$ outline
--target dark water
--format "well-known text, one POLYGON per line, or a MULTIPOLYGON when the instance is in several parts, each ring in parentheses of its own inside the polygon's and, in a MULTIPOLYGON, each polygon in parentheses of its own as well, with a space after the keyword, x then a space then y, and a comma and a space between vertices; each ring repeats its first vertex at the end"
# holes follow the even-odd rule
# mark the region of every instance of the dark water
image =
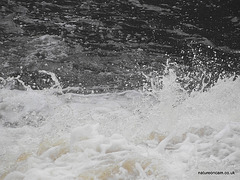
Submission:
POLYGON ((37 70, 47 70, 56 74, 63 87, 74 86, 83 87, 77 92, 81 93, 113 91, 140 88, 146 81, 142 73, 148 74, 153 71, 161 74, 167 58, 183 67, 180 74, 191 74, 192 82, 188 82, 187 88, 191 90, 196 87, 196 79, 200 81, 202 74, 206 75, 210 84, 214 84, 218 78, 227 74, 239 76, 240 70, 240 9, 237 0, 212 0, 207 2, 199 0, 178 0, 174 1, 166 0, 66 0, 48 0, 44 1, 34 0, 1 0, 0 14, 0 76, 5 78, 11 76, 18 77, 34 89, 40 89, 51 86, 53 82, 50 76, 37 70), (43 34, 48 36, 39 39, 43 34))

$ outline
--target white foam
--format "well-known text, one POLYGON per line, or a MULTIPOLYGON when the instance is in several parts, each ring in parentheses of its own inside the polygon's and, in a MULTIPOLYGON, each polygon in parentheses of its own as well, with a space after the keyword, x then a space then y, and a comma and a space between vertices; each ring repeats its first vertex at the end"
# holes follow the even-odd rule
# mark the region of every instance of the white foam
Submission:
POLYGON ((239 170, 240 166, 240 90, 240 80, 233 81, 229 78, 221 81, 207 92, 197 92, 190 96, 181 89, 171 78, 166 76, 164 80, 164 88, 151 94, 134 91, 129 91, 117 94, 87 95, 68 94, 58 95, 54 90, 36 91, 20 91, 5 89, 0 89, 1 100, 0 105, 0 148, 0 179, 59 179, 126 179, 210 179, 214 177, 233 179, 240 178, 239 170), (235 175, 198 175, 202 171, 236 171, 235 175))

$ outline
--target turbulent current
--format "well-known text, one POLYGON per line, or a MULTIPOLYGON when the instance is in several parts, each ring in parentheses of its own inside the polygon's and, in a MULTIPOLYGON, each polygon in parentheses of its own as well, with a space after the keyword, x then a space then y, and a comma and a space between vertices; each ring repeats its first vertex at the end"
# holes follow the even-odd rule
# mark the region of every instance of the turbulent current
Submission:
POLYGON ((191 180, 240 179, 240 52, 240 12, 235 1, 213 0, 206 2, 199 0, 168 1, 164 0, 48 0, 44 1, 2 0, 0 4, 0 180, 191 180))
POLYGON ((21 91, 17 90, 1 89, 1 99, 0 108, 1 116, 0 137, 1 179, 10 180, 20 180, 40 179, 44 180, 61 179, 68 180, 77 179, 81 180, 90 179, 173 179, 240 179, 240 123, 239 119, 240 115, 240 80, 225 79, 219 82, 207 92, 195 92, 190 95, 174 82, 176 76, 172 73, 164 77, 162 89, 153 93, 137 91, 126 91, 121 93, 82 95, 69 93, 60 95, 59 89, 21 91), (212 173, 210 174, 198 174, 200 173, 212 173))

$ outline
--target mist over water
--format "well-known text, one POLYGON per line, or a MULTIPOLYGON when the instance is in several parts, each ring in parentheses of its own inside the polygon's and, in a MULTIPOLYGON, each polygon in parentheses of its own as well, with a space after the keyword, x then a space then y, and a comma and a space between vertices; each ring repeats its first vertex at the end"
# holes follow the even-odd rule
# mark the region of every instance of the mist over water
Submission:
POLYGON ((239 58, 240 54, 239 39, 239 12, 235 1, 214 0, 207 2, 191 0, 182 1, 146 0, 103 1, 99 0, 85 1, 28 1, 2 0, 0 6, 0 180, 26 180, 30 179, 55 180, 93 180, 120 180, 150 179, 154 180, 205 179, 240 179, 240 103, 239 58))

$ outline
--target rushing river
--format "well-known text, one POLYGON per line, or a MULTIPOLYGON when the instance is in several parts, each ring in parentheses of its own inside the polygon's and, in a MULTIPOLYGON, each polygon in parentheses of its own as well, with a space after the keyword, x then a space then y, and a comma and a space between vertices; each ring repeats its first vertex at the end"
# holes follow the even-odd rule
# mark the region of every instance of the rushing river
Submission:
POLYGON ((62 0, 34 0, 1 0, 0 7, 0 180, 134 180, 156 180, 229 179, 236 180, 240 178, 240 81, 238 77, 240 73, 240 12, 236 1, 213 0, 206 2, 198 0, 171 1, 167 0, 62 0))

